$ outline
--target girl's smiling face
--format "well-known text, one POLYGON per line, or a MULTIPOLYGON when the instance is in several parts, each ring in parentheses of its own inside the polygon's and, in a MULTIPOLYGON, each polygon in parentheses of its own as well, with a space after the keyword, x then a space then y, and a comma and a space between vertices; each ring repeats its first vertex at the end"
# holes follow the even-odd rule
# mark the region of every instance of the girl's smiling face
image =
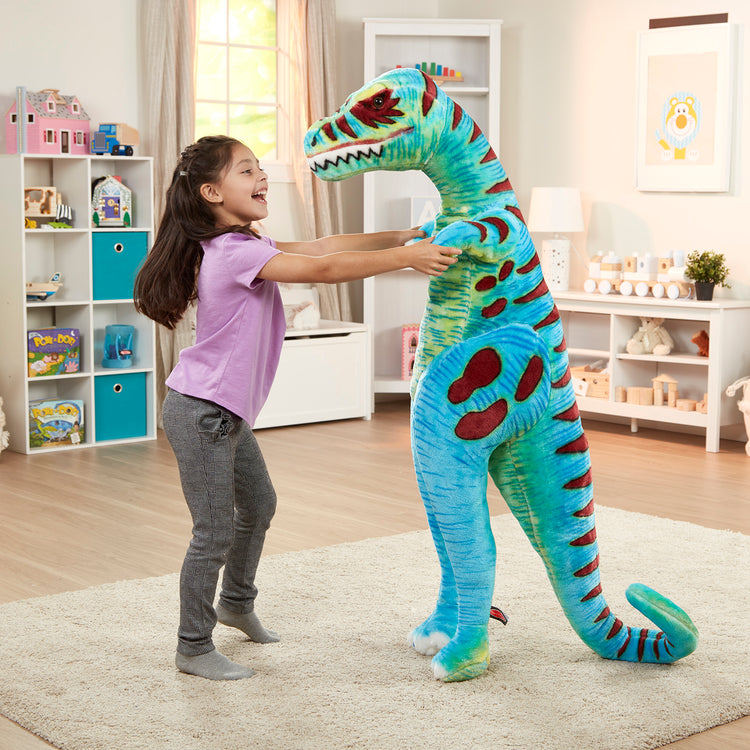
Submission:
POLYGON ((201 193, 213 210, 218 226, 246 225, 264 219, 269 215, 266 197, 268 188, 267 175, 261 168, 256 158, 250 149, 241 144, 236 144, 232 151, 232 159, 219 183, 206 183, 201 188, 201 193))

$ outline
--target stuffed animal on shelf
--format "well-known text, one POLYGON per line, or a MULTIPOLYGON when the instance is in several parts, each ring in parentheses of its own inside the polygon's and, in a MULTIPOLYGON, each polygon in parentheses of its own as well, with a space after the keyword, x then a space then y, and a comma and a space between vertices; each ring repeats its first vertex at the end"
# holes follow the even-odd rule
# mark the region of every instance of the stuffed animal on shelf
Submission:
POLYGON ((652 354, 659 356, 664 356, 670 354, 674 346, 674 342, 670 335, 663 326, 664 318, 642 317, 640 327, 627 343, 626 348, 627 353, 635 355, 652 354))
POLYGON ((699 634, 687 614, 666 598, 642 584, 632 584, 625 593, 631 604, 656 623, 657 627, 629 627, 609 609, 601 587, 590 456, 578 410, 560 314, 543 276, 539 259, 511 184, 492 147, 470 115, 425 73, 405 68, 385 73, 348 97, 340 110, 314 124, 305 136, 305 152, 313 172, 324 180, 339 180, 374 170, 422 171, 440 192, 440 213, 420 228, 438 244, 462 249, 459 260, 440 276, 430 277, 428 300, 421 326, 412 379, 412 448, 416 474, 441 569, 439 593, 434 611, 409 634, 410 643, 419 653, 431 656, 434 677, 447 682, 472 679, 487 671, 490 655, 488 631, 497 561, 487 502, 487 477, 493 481, 547 567, 548 577, 566 616, 581 640, 602 657, 626 661, 673 662, 694 651, 699 634))
POLYGON ((2 429, 5 427, 6 419, 4 412, 2 408, 4 398, 0 397, 0 452, 9 446, 10 435, 6 430, 2 429))
POLYGON ((709 335, 705 330, 701 330, 691 338, 691 342, 695 344, 698 348, 698 355, 704 357, 709 357, 709 335))
POLYGON ((739 409, 744 415, 745 430, 747 434, 748 440, 745 446, 746 455, 750 456, 750 376, 739 379, 726 388, 726 395, 730 397, 734 396, 741 386, 743 390, 743 394, 741 399, 737 404, 739 409))

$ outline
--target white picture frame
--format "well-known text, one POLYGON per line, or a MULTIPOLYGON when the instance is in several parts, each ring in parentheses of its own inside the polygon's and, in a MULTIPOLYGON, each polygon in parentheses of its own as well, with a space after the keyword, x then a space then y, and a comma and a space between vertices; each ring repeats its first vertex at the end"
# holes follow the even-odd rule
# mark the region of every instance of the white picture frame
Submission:
POLYGON ((730 179, 734 74, 734 27, 727 23, 710 24, 656 29, 640 32, 638 37, 636 190, 643 191, 700 192, 727 192, 730 188, 730 179))

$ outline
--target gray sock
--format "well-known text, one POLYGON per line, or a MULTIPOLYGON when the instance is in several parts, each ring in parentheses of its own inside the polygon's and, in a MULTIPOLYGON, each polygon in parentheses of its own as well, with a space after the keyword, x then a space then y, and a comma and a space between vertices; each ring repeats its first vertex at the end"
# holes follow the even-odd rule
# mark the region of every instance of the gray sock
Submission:
POLYGON ((239 629, 247 635, 250 640, 259 643, 268 643, 277 642, 281 639, 275 631, 265 629, 254 612, 244 613, 235 613, 228 610, 219 603, 216 607, 216 612, 218 620, 223 625, 239 629))
POLYGON ((215 649, 204 654, 196 656, 186 656, 177 651, 175 659, 175 663, 178 669, 183 672, 213 680, 236 680, 251 677, 256 673, 250 668, 241 666, 231 661, 215 649))

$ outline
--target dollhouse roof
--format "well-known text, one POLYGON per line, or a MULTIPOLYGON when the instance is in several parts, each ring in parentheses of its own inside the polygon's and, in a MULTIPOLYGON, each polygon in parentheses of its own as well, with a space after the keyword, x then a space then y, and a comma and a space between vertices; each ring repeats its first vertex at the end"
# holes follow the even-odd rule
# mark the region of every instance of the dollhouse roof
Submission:
POLYGON ((55 89, 45 89, 38 92, 27 92, 26 97, 28 102, 33 108, 39 117, 51 119, 82 120, 89 121, 90 117, 85 111, 77 97, 72 95, 62 95, 55 89), (49 111, 46 106, 46 102, 52 97, 56 104, 55 111, 49 111), (72 106, 74 103, 78 104, 79 112, 75 113, 72 106))

